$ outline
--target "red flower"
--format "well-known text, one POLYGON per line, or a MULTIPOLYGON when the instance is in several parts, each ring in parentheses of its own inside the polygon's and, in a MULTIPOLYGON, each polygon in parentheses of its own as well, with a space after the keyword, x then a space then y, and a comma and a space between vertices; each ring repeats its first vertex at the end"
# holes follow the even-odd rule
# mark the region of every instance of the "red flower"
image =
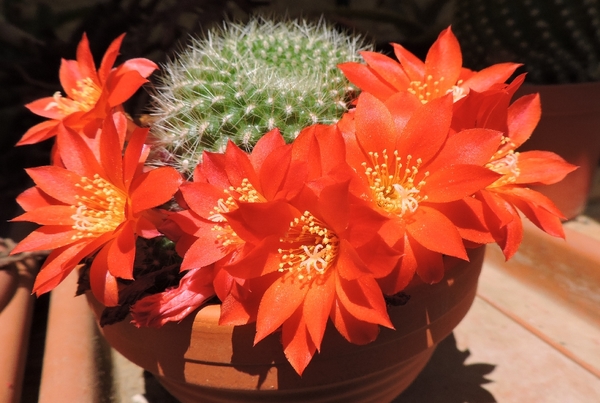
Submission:
POLYGON ((430 49, 424 62, 420 60, 414 55, 399 44, 393 44, 395 54, 400 63, 380 53, 365 51, 361 52, 362 57, 366 60, 367 65, 351 62, 339 64, 339 67, 350 81, 364 91, 369 92, 383 102, 396 93, 406 91, 414 95, 420 102, 424 103, 452 92, 455 101, 465 96, 470 90, 483 91, 509 78, 519 65, 512 63, 497 64, 477 72, 462 67, 462 55, 459 43, 449 27, 439 35, 430 49))
POLYGON ((104 119, 114 107, 118 107, 129 98, 147 81, 147 77, 157 68, 156 64, 146 59, 141 58, 128 60, 118 67, 113 69, 124 34, 115 39, 108 48, 101 63, 100 68, 96 70, 85 33, 77 48, 77 60, 62 60, 59 75, 62 86, 66 94, 64 98, 58 91, 51 97, 42 98, 26 105, 33 113, 49 119, 30 128, 16 145, 32 144, 43 141, 57 134, 60 123, 67 127, 90 138, 94 138, 104 119))
MULTIPOLYGON (((385 294, 393 294, 403 289, 412 278, 415 272, 427 283, 440 281, 444 273, 442 254, 468 259, 461 234, 456 226, 443 212, 447 204, 469 197, 474 193, 495 181, 500 175, 486 169, 482 166, 497 149, 500 139, 500 133, 483 129, 461 132, 449 138, 453 104, 451 95, 434 99, 423 106, 407 93, 399 93, 391 98, 384 104, 368 93, 362 93, 359 97, 355 113, 342 120, 339 124, 346 138, 348 163, 357 170, 366 189, 364 196, 382 213, 391 219, 382 232, 385 238, 403 255, 397 268, 390 277, 380 281, 385 294)), ((473 222, 470 226, 477 226, 480 222, 473 222)))
POLYGON ((93 153, 78 134, 67 128, 61 127, 61 147, 65 152, 62 157, 65 167, 51 166, 28 169, 29 174, 37 185, 22 193, 17 200, 26 212, 13 220, 18 221, 31 221, 41 225, 17 245, 12 253, 52 249, 36 279, 33 290, 37 295, 50 291, 61 282, 82 259, 96 252, 90 271, 92 292, 105 305, 116 305, 118 301, 116 277, 132 280, 136 236, 152 237, 159 234, 155 227, 162 219, 161 213, 151 209, 168 201, 176 191, 181 181, 180 175, 173 168, 161 168, 143 172, 143 164, 149 150, 144 146, 147 130, 139 129, 135 130, 122 157, 122 151, 126 127, 118 122, 123 122, 124 118, 119 112, 113 117, 106 119, 99 137, 99 158, 93 153))
MULTIPOLYGON (((182 197, 180 203, 185 210, 171 214, 161 229, 167 236, 176 242, 176 250, 183 258, 180 271, 191 271, 185 277, 189 277, 189 284, 198 284, 196 277, 204 278, 210 270, 214 291, 224 304, 223 312, 227 315, 228 298, 244 293, 245 280, 235 278, 221 268, 226 264, 251 251, 254 245, 241 238, 231 227, 226 217, 226 213, 234 211, 240 202, 253 203, 267 203, 267 199, 278 198, 279 184, 287 170, 280 168, 280 157, 291 151, 290 147, 285 147, 285 141, 276 128, 262 137, 254 147, 252 154, 248 155, 233 143, 229 142, 224 154, 204 152, 202 162, 196 166, 193 182, 183 184, 180 189, 182 197), (269 182, 260 182, 258 174, 262 169, 270 173, 269 182)), ((141 304, 134 309, 142 309, 144 317, 142 323, 156 324, 179 319, 177 310, 161 307, 163 297, 154 297, 152 306, 143 308, 141 304)), ((247 323, 250 319, 249 315, 238 316, 236 322, 247 323)), ((177 301, 165 302, 170 306, 177 301)), ((265 227, 269 227, 270 221, 265 223, 265 227)))
MULTIPOLYGON (((238 234, 248 234, 249 240, 259 234, 254 252, 223 268, 235 277, 247 279, 245 286, 248 296, 241 296, 227 306, 229 316, 238 318, 237 310, 256 320, 255 343, 281 328, 283 346, 287 359, 300 376, 321 345, 327 323, 330 318, 337 330, 351 343, 364 344, 371 342, 377 337, 380 325, 392 328, 381 290, 376 280, 389 274, 399 257, 377 234, 386 219, 348 191, 353 171, 340 167, 331 171, 330 175, 297 185, 304 189, 289 202, 280 201, 278 208, 257 208, 257 204, 241 203, 237 210, 227 214, 227 220, 238 234), (270 221, 286 224, 282 229, 271 225, 272 231, 265 231, 262 224, 270 221)), ((239 324, 235 322, 222 319, 222 323, 239 324)))
POLYGON ((194 182, 183 184, 180 189, 183 196, 183 203, 187 209, 170 215, 169 219, 178 229, 177 251, 184 259, 181 267, 182 271, 210 265, 228 256, 232 258, 243 248, 244 243, 228 224, 225 214, 237 208, 238 202, 263 203, 275 196, 276 190, 263 185, 258 178, 258 173, 263 166, 264 160, 270 155, 276 164, 278 157, 275 151, 286 144, 277 128, 261 138, 255 146, 252 154, 248 155, 230 141, 224 154, 204 152, 202 163, 198 165, 194 174, 194 182))
POLYGON ((546 151, 534 151, 518 152, 517 149, 530 137, 538 123, 541 115, 540 99, 538 94, 523 96, 508 106, 510 99, 522 81, 522 76, 504 89, 491 90, 481 93, 471 93, 458 108, 457 116, 461 116, 453 123, 454 126, 484 127, 499 130, 505 133, 500 146, 485 166, 491 170, 503 176, 476 194, 476 198, 483 203, 482 213, 487 226, 494 239, 501 247, 507 259, 514 255, 522 239, 522 226, 519 210, 538 227, 553 236, 564 237, 561 219, 565 217, 548 198, 538 192, 531 190, 528 185, 551 184, 558 182, 576 168, 554 153, 546 151))
POLYGON ((195 309, 202 305, 209 299, 215 295, 213 285, 213 279, 214 275, 211 267, 203 267, 205 268, 193 269, 186 273, 180 281, 179 285, 163 292, 150 295, 140 299, 131 307, 132 323, 138 327, 160 327, 170 321, 180 322, 195 309))

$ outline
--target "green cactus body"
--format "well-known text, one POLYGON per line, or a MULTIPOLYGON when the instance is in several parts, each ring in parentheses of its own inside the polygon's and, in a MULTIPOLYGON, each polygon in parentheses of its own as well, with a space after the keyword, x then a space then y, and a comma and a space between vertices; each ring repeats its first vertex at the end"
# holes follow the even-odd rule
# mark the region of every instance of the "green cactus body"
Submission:
POLYGON ((355 89, 336 66, 343 61, 359 61, 358 51, 366 48, 360 38, 336 31, 323 22, 313 24, 302 21, 271 22, 263 19, 254 19, 244 25, 227 23, 222 30, 210 32, 206 38, 193 41, 176 59, 166 65, 153 97, 153 122, 151 132, 155 148, 150 160, 153 165, 170 165, 189 176, 200 159, 203 151, 222 152, 229 140, 249 151, 262 135, 274 128, 278 128, 288 142, 293 140, 302 128, 315 123, 331 124, 337 121, 347 109, 347 103, 355 89))
POLYGON ((458 0, 454 29, 463 49, 465 65, 475 69, 480 69, 494 63, 511 61, 523 63, 528 74, 527 81, 545 84, 593 81, 600 80, 600 0, 458 0))

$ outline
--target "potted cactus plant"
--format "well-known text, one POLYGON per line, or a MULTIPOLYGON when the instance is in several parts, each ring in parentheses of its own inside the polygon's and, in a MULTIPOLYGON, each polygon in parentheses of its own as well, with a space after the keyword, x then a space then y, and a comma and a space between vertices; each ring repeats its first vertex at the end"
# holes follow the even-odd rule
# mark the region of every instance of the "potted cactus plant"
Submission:
POLYGON ((362 47, 359 39, 317 22, 254 20, 247 24, 229 24, 192 44, 164 68, 154 92, 152 111, 143 128, 126 113, 124 103, 159 66, 147 59, 134 58, 115 66, 123 34, 113 41, 96 70, 85 34, 77 48, 77 60, 62 60, 60 76, 65 92, 31 102, 27 108, 48 119, 26 131, 19 146, 55 137, 53 165, 27 170, 35 185, 16 198, 26 212, 12 219, 40 224, 11 253, 51 250, 32 287, 37 295, 51 291, 74 270, 80 270, 79 293, 86 294, 111 345, 156 376, 176 397, 185 402, 259 401, 391 401, 418 375, 437 345, 463 318, 473 302, 486 243, 498 243, 507 259, 515 253, 522 237, 521 213, 550 235, 564 237, 560 212, 549 199, 529 188, 530 183, 556 183, 575 168, 554 153, 515 151, 529 137, 541 115, 538 95, 528 95, 509 103, 523 77, 505 83, 517 66, 506 62, 475 72, 462 67, 461 49, 450 27, 441 32, 423 61, 397 43, 394 48, 398 61, 362 47))
POLYGON ((523 64, 522 70, 527 72, 526 81, 517 94, 540 93, 543 111, 542 118, 534 134, 523 148, 548 150, 560 153, 565 159, 580 167, 559 184, 547 186, 540 190, 555 201, 567 218, 572 218, 584 211, 600 155, 600 2, 584 0, 558 0, 554 1, 534 0, 517 1, 511 0, 457 0, 453 27, 462 45, 465 65, 474 68, 494 63, 511 61, 523 64))

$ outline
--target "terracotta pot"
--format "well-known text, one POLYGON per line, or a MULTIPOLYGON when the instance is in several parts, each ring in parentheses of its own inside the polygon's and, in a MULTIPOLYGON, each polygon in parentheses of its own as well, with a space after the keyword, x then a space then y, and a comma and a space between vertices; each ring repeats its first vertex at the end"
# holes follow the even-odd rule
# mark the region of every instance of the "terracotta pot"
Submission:
POLYGON ((571 173, 562 181, 556 184, 540 186, 534 188, 552 199, 566 217, 570 219, 582 213, 585 208, 593 181, 593 177, 600 158, 600 82, 552 85, 538 85, 524 84, 515 95, 520 96, 531 93, 540 93, 542 108, 542 117, 540 122, 530 139, 521 147, 522 151, 535 149, 552 151, 558 154, 571 163, 580 167, 571 173))
MULTIPOLYGON (((159 329, 137 328, 125 321, 102 328, 102 333, 112 346, 130 360, 154 374, 163 385, 177 398, 183 402, 263 402, 274 401, 297 402, 389 402, 401 393, 416 377, 428 361, 438 343, 452 332, 468 311, 474 299, 484 254, 484 247, 470 251, 471 263, 461 261, 448 271, 444 280, 432 286, 415 281, 405 290, 411 299, 405 305, 388 307, 396 331, 383 328, 375 342, 363 346, 350 344, 338 334, 332 326, 327 329, 320 354, 315 356, 301 377, 297 375, 286 360, 282 351, 279 335, 273 334, 253 347, 254 324, 235 327, 217 325, 220 309, 219 305, 206 306, 178 324, 171 323, 159 329)), ((88 293, 89 302, 98 317, 104 307, 88 293)))

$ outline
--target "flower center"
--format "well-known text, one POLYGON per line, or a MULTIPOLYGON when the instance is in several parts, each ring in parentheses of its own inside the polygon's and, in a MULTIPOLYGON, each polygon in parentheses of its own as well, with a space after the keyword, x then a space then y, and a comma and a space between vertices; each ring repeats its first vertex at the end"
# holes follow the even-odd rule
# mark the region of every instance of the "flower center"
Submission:
POLYGON ((216 206, 213 209, 208 218, 210 221, 217 222, 226 222, 226 218, 222 214, 238 208, 237 201, 252 203, 266 202, 266 200, 252 185, 247 178, 244 178, 240 186, 236 187, 231 186, 223 191, 228 195, 227 199, 219 199, 216 206))
POLYGON ((338 254, 339 242, 338 236, 309 212, 305 211, 302 216, 293 220, 290 224, 290 228, 284 237, 280 239, 280 242, 289 244, 289 247, 277 249, 281 256, 281 260, 278 271, 283 272, 287 271, 297 275, 298 280, 305 281, 312 281, 316 276, 325 274, 327 270, 335 260, 338 254))
POLYGON ((497 187, 516 182, 516 180, 520 174, 520 169, 518 165, 519 153, 515 151, 515 145, 508 136, 504 136, 502 139, 500 148, 486 165, 487 168, 503 176, 493 183, 490 187, 497 187))
POLYGON ((79 231, 73 238, 78 239, 85 237, 95 237, 114 230, 125 220, 125 209, 127 197, 122 191, 107 181, 97 174, 91 179, 82 176, 80 183, 75 185, 83 191, 76 195, 77 205, 71 206, 77 210, 71 217, 74 221, 72 228, 79 231))
POLYGON ((229 212, 238 208, 237 201, 252 203, 265 202, 266 200, 253 186, 246 177, 244 178, 240 186, 235 188, 232 186, 223 191, 230 196, 226 199, 219 199, 216 205, 207 220, 217 223, 211 230, 220 232, 216 237, 222 247, 232 252, 236 247, 244 242, 235 232, 227 222, 226 218, 223 214, 229 212))
POLYGON ((417 159, 415 164, 411 164, 412 158, 411 154, 407 156, 405 165, 402 163, 397 151, 393 153, 394 157, 391 162, 386 150, 383 151, 381 156, 377 153, 370 152, 371 167, 366 162, 362 164, 365 169, 365 173, 368 179, 371 191, 377 205, 390 213, 395 214, 401 217, 408 213, 414 213, 418 207, 419 203, 427 199, 427 196, 420 195, 421 188, 425 185, 425 178, 429 176, 429 172, 424 172, 424 179, 415 184, 415 178, 419 172, 419 168, 422 162, 421 159, 417 159))
POLYGON ((425 104, 433 99, 434 99, 449 93, 453 93, 453 101, 455 102, 466 96, 466 90, 459 85, 464 81, 460 80, 454 85, 450 89, 444 90, 446 86, 444 82, 444 76, 435 81, 432 75, 428 75, 425 79, 425 81, 411 81, 407 90, 418 98, 422 104, 425 104))
POLYGON ((504 157, 491 161, 485 167, 503 176, 491 185, 491 187, 497 187, 516 182, 516 180, 520 174, 520 169, 518 165, 518 159, 519 153, 511 149, 504 157))
POLYGON ((53 96, 54 102, 49 103, 46 107, 46 109, 50 109, 56 107, 62 114, 67 115, 80 111, 86 112, 92 109, 100 98, 101 90, 92 79, 88 77, 77 81, 76 86, 77 88, 72 90, 73 98, 64 98, 58 90, 53 96))

